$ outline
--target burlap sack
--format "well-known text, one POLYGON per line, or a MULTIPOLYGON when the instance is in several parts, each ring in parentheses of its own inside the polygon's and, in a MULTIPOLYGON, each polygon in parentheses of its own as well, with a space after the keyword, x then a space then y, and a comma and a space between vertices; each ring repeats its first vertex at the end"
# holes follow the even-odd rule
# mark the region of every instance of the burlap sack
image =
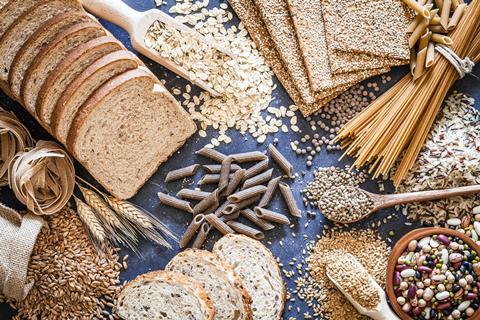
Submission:
POLYGON ((18 212, 0 203, 0 293, 3 293, 6 297, 19 301, 24 299, 33 285, 33 283, 27 283, 27 273, 30 257, 38 235, 44 224, 44 220, 39 216, 29 213, 22 217, 18 212))

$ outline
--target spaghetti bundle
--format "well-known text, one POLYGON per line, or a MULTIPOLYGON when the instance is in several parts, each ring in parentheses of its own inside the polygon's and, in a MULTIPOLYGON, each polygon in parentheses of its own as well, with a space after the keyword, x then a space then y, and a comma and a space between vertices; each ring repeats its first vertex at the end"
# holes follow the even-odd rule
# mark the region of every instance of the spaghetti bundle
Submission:
MULTIPOLYGON (((354 166, 361 167, 367 164, 371 165, 369 172, 374 172, 374 178, 388 174, 403 152, 403 157, 397 168, 393 177, 394 184, 398 185, 405 177, 408 171, 413 165, 426 139, 444 98, 452 84, 458 79, 459 75, 455 67, 441 55, 437 54, 433 66, 419 79, 413 81, 412 76, 408 74, 389 90, 343 127, 335 141, 341 141, 342 148, 346 148, 345 154, 356 158, 354 166)), ((480 62, 480 0, 474 0, 468 7, 457 27, 450 35, 453 42, 451 49, 460 57, 468 57, 475 63, 480 62)))

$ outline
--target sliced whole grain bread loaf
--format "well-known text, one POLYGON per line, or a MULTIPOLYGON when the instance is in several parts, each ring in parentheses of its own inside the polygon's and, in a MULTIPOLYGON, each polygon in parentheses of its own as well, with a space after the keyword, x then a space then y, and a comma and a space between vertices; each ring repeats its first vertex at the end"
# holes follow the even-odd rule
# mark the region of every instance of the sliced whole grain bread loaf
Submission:
POLYGON ((65 144, 70 126, 77 111, 80 107, 98 87, 111 78, 128 70, 135 69, 140 66, 140 61, 134 54, 126 50, 122 50, 111 53, 101 58, 88 67, 69 84, 63 92, 57 102, 53 111, 51 121, 51 130, 55 137, 61 142, 65 144))
POLYGON ((40 1, 32 9, 27 11, 23 14, 13 23, 10 26, 0 38, 0 55, 3 59, 0 59, 0 83, 2 84, 2 88, 9 88, 8 83, 8 77, 11 65, 17 53, 21 47, 36 30, 47 20, 56 15, 66 12, 79 11, 83 10, 81 6, 77 0, 50 0, 46 1, 40 1))
POLYGON ((36 105, 36 115, 46 126, 50 126, 52 112, 59 97, 70 83, 77 76, 90 65, 107 54, 124 49, 124 46, 112 36, 104 36, 89 41, 76 47, 76 49, 69 52, 66 56, 49 75, 43 84, 38 94, 36 105))
POLYGON ((11 0, 7 1, 3 0, 1 1, 0 20, 0 37, 8 29, 10 25, 16 21, 22 14, 28 11, 38 4, 40 0, 11 0))
POLYGON ((115 307, 115 311, 121 318, 131 320, 151 320, 155 319, 168 320, 210 320, 214 319, 215 310, 210 299, 205 291, 195 279, 177 273, 166 271, 154 271, 139 276, 125 285, 118 297, 117 302, 115 307))
POLYGON ((95 22, 91 21, 76 24, 62 31, 53 39, 49 45, 41 50, 28 68, 23 79, 21 89, 21 95, 24 107, 33 114, 35 114, 35 109, 38 93, 45 80, 49 75, 71 50, 76 50, 76 47, 90 40, 106 35, 107 33, 102 26, 95 22))
POLYGON ((241 278, 251 297, 253 302, 251 306, 253 313, 253 319, 258 320, 270 320, 281 319, 285 303, 286 295, 285 288, 279 267, 275 259, 269 250, 260 242, 246 236, 229 234, 223 237, 214 244, 213 253, 217 254, 221 259, 232 265, 236 274, 241 278))
POLYGON ((127 199, 133 196, 146 181, 157 169, 159 165, 184 144, 185 140, 195 132, 196 126, 187 113, 162 85, 148 72, 138 68, 124 73, 111 79, 96 90, 78 111, 71 125, 67 139, 67 148, 100 183, 115 196, 121 199, 127 199))
POLYGON ((48 20, 33 34, 29 38, 22 46, 16 55, 11 65, 8 80, 13 97, 20 100, 20 94, 21 84, 27 69, 40 51, 49 44, 58 33, 76 23, 92 21, 92 19, 82 11, 59 14, 48 20))
POLYGON ((211 299, 216 310, 215 317, 216 320, 252 320, 252 313, 250 307, 251 299, 241 280, 234 272, 232 266, 223 262, 217 255, 207 251, 195 249, 190 249, 177 254, 168 264, 165 269, 174 272, 182 274, 193 278, 201 284, 211 299))

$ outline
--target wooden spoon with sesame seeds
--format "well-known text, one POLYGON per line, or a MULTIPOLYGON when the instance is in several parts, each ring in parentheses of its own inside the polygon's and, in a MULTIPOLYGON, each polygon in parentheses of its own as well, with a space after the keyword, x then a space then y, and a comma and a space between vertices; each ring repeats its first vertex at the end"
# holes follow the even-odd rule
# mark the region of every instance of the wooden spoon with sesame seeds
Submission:
MULTIPOLYGON (((347 224, 356 222, 381 209, 403 204, 414 202, 419 202, 443 199, 460 196, 466 196, 480 193, 480 185, 472 185, 470 186, 466 186, 447 189, 423 191, 397 194, 377 194, 366 191, 360 188, 355 188, 361 193, 365 194, 371 201, 371 205, 366 208, 367 213, 361 214, 352 213, 345 219, 341 219, 336 215, 334 211, 332 213, 322 212, 329 219, 337 223, 347 224)), ((333 188, 330 192, 334 192, 333 188)), ((339 198, 343 195, 339 194, 339 198)))
POLYGON ((213 40, 205 37, 195 30, 186 26, 167 14, 158 9, 154 9, 143 12, 139 12, 133 9, 120 0, 81 0, 82 4, 88 11, 121 27, 129 33, 132 45, 134 49, 149 58, 196 85, 207 91, 213 96, 220 96, 220 94, 204 81, 198 78, 192 79, 191 73, 181 66, 174 62, 163 57, 153 48, 147 46, 146 39, 147 32, 154 23, 160 23, 169 28, 178 30, 184 34, 188 34, 199 41, 235 59, 236 55, 229 50, 219 45, 213 40))

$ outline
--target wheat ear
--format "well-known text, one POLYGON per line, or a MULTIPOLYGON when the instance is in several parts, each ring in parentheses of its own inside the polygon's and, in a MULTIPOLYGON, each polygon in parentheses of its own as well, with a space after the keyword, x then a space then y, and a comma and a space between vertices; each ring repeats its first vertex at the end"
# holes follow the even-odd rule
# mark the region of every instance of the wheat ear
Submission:
POLYGON ((74 196, 77 208, 77 213, 82 221, 89 235, 92 242, 99 253, 103 253, 103 248, 107 240, 105 231, 95 214, 91 207, 90 207, 85 203, 81 200, 74 196))

